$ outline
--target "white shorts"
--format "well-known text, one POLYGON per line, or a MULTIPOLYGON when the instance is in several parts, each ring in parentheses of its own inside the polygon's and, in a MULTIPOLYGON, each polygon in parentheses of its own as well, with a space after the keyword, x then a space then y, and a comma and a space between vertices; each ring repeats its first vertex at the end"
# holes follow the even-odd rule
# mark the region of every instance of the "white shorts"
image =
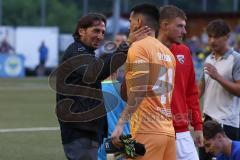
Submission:
POLYGON ((189 131, 184 132, 176 133, 176 151, 177 155, 176 156, 176 160, 199 160, 198 154, 193 140, 191 135, 189 131))

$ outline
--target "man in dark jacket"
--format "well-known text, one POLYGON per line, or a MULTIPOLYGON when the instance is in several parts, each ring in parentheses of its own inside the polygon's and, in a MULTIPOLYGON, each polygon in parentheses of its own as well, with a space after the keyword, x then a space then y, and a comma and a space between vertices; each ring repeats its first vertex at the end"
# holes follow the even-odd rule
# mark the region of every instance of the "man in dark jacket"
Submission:
POLYGON ((83 17, 79 20, 74 34, 73 35, 75 41, 68 47, 56 72, 57 102, 56 113, 58 117, 60 125, 62 142, 66 156, 69 160, 97 160, 97 153, 99 144, 102 143, 103 137, 107 137, 107 126, 106 111, 103 102, 103 98, 101 88, 101 82, 106 78, 125 62, 128 46, 126 43, 122 43, 118 48, 112 43, 105 45, 105 55, 100 58, 95 57, 95 53, 94 50, 98 48, 100 44, 103 40, 106 26, 106 20, 104 16, 96 13, 93 13, 83 17))

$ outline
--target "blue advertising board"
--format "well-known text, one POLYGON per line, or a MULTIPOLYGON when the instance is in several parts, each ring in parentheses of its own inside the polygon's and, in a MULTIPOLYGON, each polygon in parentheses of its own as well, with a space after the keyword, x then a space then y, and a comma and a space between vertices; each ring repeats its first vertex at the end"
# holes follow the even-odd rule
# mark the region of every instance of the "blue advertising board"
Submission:
POLYGON ((0 54, 0 77, 5 78, 16 78, 23 77, 25 76, 24 61, 24 57, 21 55, 14 55, 0 54))

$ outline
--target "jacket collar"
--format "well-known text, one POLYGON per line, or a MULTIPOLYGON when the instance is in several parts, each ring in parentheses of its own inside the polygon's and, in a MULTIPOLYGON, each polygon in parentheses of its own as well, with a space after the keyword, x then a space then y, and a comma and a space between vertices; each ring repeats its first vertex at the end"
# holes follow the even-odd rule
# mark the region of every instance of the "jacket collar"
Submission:
POLYGON ((86 45, 81 41, 75 41, 78 45, 78 51, 82 51, 86 50, 91 52, 95 52, 93 51, 97 49, 94 49, 96 48, 90 47, 86 45))

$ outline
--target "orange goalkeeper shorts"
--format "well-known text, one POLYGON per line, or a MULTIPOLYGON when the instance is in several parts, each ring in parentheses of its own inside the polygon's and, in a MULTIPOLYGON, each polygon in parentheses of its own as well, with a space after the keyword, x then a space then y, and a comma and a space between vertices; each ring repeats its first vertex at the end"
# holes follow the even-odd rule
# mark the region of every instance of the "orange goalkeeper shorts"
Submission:
POLYGON ((139 134, 139 133, 135 135, 135 137, 136 141, 145 145, 146 151, 145 155, 137 157, 137 160, 176 160, 176 142, 175 137, 165 135, 151 134, 139 134))

